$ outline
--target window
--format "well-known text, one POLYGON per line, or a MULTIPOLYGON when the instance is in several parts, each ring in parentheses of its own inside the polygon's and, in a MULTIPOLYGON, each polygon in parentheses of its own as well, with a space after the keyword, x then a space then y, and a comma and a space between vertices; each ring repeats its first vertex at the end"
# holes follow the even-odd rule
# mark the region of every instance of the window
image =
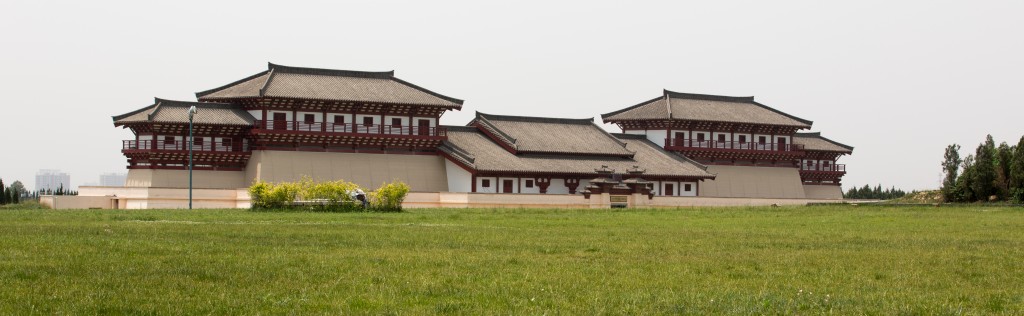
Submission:
POLYGON ((726 142, 726 136, 728 135, 723 134, 719 134, 718 137, 717 136, 719 142, 726 142))
POLYGON ((692 192, 692 184, 684 184, 684 191, 688 192, 692 192))
POLYGON ((391 125, 394 127, 400 127, 402 126, 402 122, 401 118, 392 118, 391 121, 391 125))
POLYGON ((484 188, 490 187, 490 179, 482 179, 481 182, 481 187, 486 187, 484 188))
POLYGON ((172 136, 165 136, 164 139, 164 144, 168 144, 170 145, 175 143, 175 138, 172 136))
POLYGON ((698 133, 697 135, 697 139, 700 143, 701 142, 705 141, 705 134, 701 133, 698 133))
POLYGON ((194 138, 193 143, 194 143, 193 146, 196 147, 202 148, 204 143, 204 137, 200 137, 198 138, 194 138))
POLYGON ((224 147, 230 147, 231 145, 231 139, 227 138, 221 138, 221 146, 224 147))
POLYGON ((739 135, 738 138, 739 142, 742 143, 746 143, 747 139, 746 140, 746 135, 739 135))
POLYGON ((336 115, 338 116, 334 116, 334 124, 338 125, 342 125, 345 124, 345 117, 341 115, 336 115))
POLYGON ((373 121, 373 117, 366 116, 368 117, 363 117, 363 125, 366 126, 372 126, 374 122, 373 121))
POLYGON ((524 187, 529 188, 533 188, 534 186, 534 180, 530 179, 526 179, 524 183, 524 187))
POLYGON ((314 114, 304 114, 304 123, 307 124, 311 124, 315 122, 315 118, 314 114))
POLYGON ((758 143, 761 144, 765 144, 767 140, 765 136, 759 136, 758 139, 758 143))

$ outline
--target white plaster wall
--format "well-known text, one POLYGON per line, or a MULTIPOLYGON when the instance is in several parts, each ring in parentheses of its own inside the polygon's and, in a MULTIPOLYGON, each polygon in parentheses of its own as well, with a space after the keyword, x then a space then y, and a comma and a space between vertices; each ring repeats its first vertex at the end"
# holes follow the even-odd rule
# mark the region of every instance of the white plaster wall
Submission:
POLYGON ((546 194, 568 194, 569 192, 568 188, 565 185, 565 180, 560 178, 552 178, 546 194))
POLYGON ((740 136, 746 136, 746 138, 745 142, 749 143, 753 142, 754 138, 753 138, 752 134, 740 133, 735 133, 737 134, 733 134, 733 136, 732 141, 736 142, 740 142, 740 136))
POLYGON ((656 195, 656 196, 660 196, 661 194, 661 182, 659 181, 651 181, 653 186, 652 193, 656 195))
POLYGON ((520 187, 519 181, 517 178, 507 177, 502 177, 498 179, 498 191, 496 192, 502 193, 504 188, 504 183, 507 179, 512 181, 512 193, 520 193, 518 189, 519 185, 520 187))
POLYGON ((520 180, 519 187, 519 193, 527 193, 538 194, 540 193, 540 189, 537 183, 535 178, 523 178, 520 180), (527 187, 526 184, 527 180, 532 180, 533 182, 533 187, 527 187))
POLYGON ((270 110, 266 113, 268 113, 268 120, 272 120, 274 116, 273 114, 278 113, 285 113, 287 122, 288 121, 293 121, 294 119, 291 111, 278 111, 270 110))
POLYGON ((680 185, 679 189, 678 196, 697 196, 698 186, 699 185, 695 182, 680 182, 679 185, 680 185), (686 189, 686 185, 690 185, 690 190, 684 190, 686 189))
POLYGON ((477 180, 476 192, 483 193, 495 193, 500 192, 496 189, 498 189, 497 178, 495 177, 477 177, 476 182, 477 180), (482 181, 486 179, 490 181, 489 187, 484 187, 482 181))
POLYGON ((629 130, 623 132, 624 134, 641 135, 645 135, 646 133, 646 131, 642 130, 629 130))
POLYGON ((448 192, 472 192, 472 174, 449 160, 445 159, 445 166, 448 183, 448 192))
POLYGON ((262 110, 248 110, 247 112, 251 115, 256 119, 258 120, 262 120, 262 110))
POLYGON ((665 143, 665 139, 669 136, 666 130, 648 130, 645 134, 647 137, 647 139, 661 147, 664 147, 665 143))

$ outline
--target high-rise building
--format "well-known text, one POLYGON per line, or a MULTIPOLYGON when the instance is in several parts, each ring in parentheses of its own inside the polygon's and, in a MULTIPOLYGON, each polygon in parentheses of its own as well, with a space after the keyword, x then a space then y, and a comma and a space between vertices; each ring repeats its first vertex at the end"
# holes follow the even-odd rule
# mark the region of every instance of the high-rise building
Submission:
POLYGON ((123 173, 108 173, 100 175, 100 186, 112 186, 116 187, 125 186, 127 174, 123 173))
POLYGON ((35 190, 56 190, 62 187, 65 189, 71 189, 70 176, 69 174, 55 169, 42 169, 37 172, 35 183, 35 190))

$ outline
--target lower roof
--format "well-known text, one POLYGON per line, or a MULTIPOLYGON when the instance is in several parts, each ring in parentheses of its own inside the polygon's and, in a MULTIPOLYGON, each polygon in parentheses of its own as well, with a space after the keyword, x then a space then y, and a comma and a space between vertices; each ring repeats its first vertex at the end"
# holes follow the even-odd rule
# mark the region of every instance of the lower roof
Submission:
POLYGON ((813 133, 797 133, 793 135, 793 143, 804 145, 804 149, 808 151, 822 151, 835 152, 847 154, 852 154, 854 147, 839 143, 824 137, 818 131, 813 133))
POLYGON ((448 139, 440 148, 449 158, 477 172, 489 173, 599 176, 595 170, 605 166, 615 170, 619 174, 625 174, 627 170, 636 166, 647 171, 641 177, 658 177, 700 179, 715 179, 714 175, 707 172, 705 166, 683 157, 666 151, 641 135, 611 134, 617 139, 625 144, 625 148, 636 153, 633 157, 597 156, 565 154, 514 154, 505 149, 475 127, 448 126, 448 139))
POLYGON ((193 124, 222 125, 251 126, 255 120, 253 116, 236 105, 221 103, 195 102, 167 100, 156 98, 153 104, 134 111, 113 117, 115 126, 136 123, 172 123, 189 124, 188 110, 194 105, 197 109, 193 117, 193 124))

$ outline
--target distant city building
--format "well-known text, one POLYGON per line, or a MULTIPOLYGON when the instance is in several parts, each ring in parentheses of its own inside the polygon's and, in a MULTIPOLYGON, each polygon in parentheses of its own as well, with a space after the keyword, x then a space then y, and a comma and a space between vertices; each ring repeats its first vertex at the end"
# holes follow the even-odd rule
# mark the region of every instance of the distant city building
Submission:
POLYGON ((126 182, 127 174, 125 173, 108 173, 100 175, 100 186, 112 186, 119 187, 124 186, 126 182))
POLYGON ((71 189, 70 175, 59 170, 47 169, 37 171, 35 183, 35 190, 57 190, 58 188, 71 189))

